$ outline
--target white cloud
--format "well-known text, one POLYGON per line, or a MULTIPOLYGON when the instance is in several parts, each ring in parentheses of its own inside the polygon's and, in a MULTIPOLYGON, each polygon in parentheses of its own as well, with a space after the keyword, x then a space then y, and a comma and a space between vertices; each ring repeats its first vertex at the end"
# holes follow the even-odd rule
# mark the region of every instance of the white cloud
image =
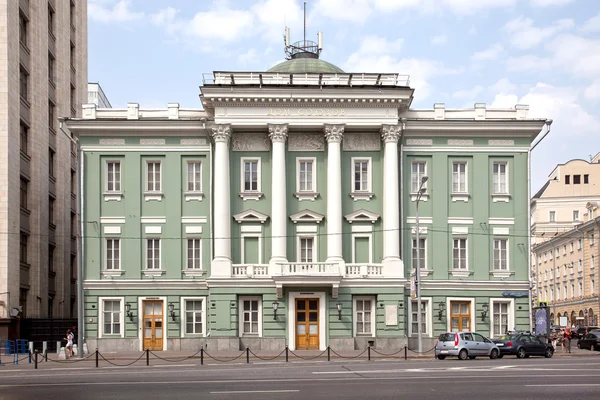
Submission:
POLYGON ((545 47, 553 53, 553 64, 577 77, 600 77, 600 68, 597 67, 600 65, 600 40, 587 39, 574 35, 560 35, 545 47))
POLYGON ((390 41, 386 38, 374 35, 369 35, 364 37, 361 41, 358 53, 362 56, 366 55, 381 54, 381 55, 393 53, 400 51, 403 45, 404 41, 402 38, 392 41, 390 41))
POLYGON ((105 23, 124 22, 143 19, 146 14, 142 12, 135 12, 131 10, 131 0, 120 0, 116 3, 107 1, 91 0, 88 5, 88 15, 90 19, 105 23))
POLYGON ((553 62, 551 58, 544 58, 533 55, 524 55, 526 56, 512 57, 508 58, 505 62, 508 71, 514 72, 519 71, 543 71, 551 69, 553 62))
MULTIPOLYGON (((290 28, 291 43, 301 39, 303 27, 303 10, 299 3, 294 0, 266 0, 258 3, 250 8, 258 22, 254 28, 259 32, 266 41, 270 42, 283 43, 283 39, 284 29, 286 25, 290 28)), ((309 37, 307 39, 316 41, 316 35, 309 37)))
POLYGON ((508 22, 503 29, 509 34, 511 44, 515 47, 521 49, 529 49, 536 46, 560 32, 568 30, 574 27, 575 23, 572 19, 562 19, 558 20, 546 27, 542 28, 534 27, 532 19, 521 16, 508 22))
POLYGON ((451 9, 454 13, 458 14, 471 15, 481 11, 496 8, 502 8, 513 7, 517 2, 517 0, 479 0, 475 1, 471 0, 440 0, 444 5, 451 9))
POLYGON ((445 34, 442 34, 432 37, 430 41, 432 45, 442 45, 447 43, 448 39, 446 35, 445 34))
POLYGON ((502 78, 488 88, 492 91, 492 93, 502 94, 511 93, 515 92, 518 88, 515 84, 511 83, 509 79, 507 78, 502 78))
POLYGON ((535 7, 539 7, 558 6, 563 6, 573 2, 574 0, 530 0, 531 5, 535 7))
POLYGON ((244 53, 239 55, 238 58, 239 63, 243 66, 246 66, 255 62, 259 59, 259 55, 257 50, 254 48, 250 48, 244 53))
POLYGON ((596 101, 596 100, 600 100, 600 79, 597 79, 590 85, 585 89, 584 94, 585 98, 596 101))
POLYGON ((369 0, 319 0, 315 6, 315 9, 325 16, 334 19, 362 23, 372 14, 372 8, 369 0))
POLYGON ((477 61, 485 61, 497 59, 504 49, 502 45, 497 43, 484 50, 474 53, 471 57, 472 60, 477 61))
POLYGON ((480 94, 484 92, 485 88, 481 85, 477 85, 472 88, 473 89, 467 90, 460 90, 453 93, 451 97, 462 100, 473 100, 477 98, 480 94))
POLYGON ((600 13, 593 17, 592 17, 586 21, 583 25, 580 30, 584 32, 596 32, 600 31, 600 13))

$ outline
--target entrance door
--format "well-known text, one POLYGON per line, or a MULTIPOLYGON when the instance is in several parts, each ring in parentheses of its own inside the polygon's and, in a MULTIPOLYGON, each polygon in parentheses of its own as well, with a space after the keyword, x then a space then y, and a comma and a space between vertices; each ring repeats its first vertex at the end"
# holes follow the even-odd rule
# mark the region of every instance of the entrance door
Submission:
POLYGON ((471 331, 470 324, 471 317, 470 312, 470 302, 456 301, 451 301, 451 331, 456 332, 471 331))
POLYGON ((319 349, 319 299, 296 299, 296 348, 302 350, 319 349))
POLYGON ((143 341, 144 349, 157 350, 163 350, 163 302, 154 300, 143 300, 143 322, 144 326, 143 333, 143 341))

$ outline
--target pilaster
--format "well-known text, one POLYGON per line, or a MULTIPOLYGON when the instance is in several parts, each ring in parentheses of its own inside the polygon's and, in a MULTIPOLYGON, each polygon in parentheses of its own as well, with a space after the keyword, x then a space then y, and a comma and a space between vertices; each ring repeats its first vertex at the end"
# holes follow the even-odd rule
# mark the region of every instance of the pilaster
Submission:
POLYGON ((287 191, 286 182, 286 175, 285 144, 288 134, 288 129, 287 124, 268 124, 269 136, 272 142, 272 203, 271 212, 272 234, 272 255, 269 264, 273 265, 279 262, 287 262, 286 240, 287 232, 287 218, 286 195, 287 191))
POLYGON ((215 143, 214 194, 214 257, 211 264, 211 277, 231 277, 231 208, 230 185, 230 175, 229 144, 232 133, 231 124, 217 124, 212 127, 212 136, 215 143))
POLYGON ((327 262, 336 262, 341 264, 339 268, 344 268, 344 262, 342 252, 342 209, 341 176, 341 144, 345 126, 342 124, 325 124, 324 130, 327 143, 328 156, 327 160, 327 262))

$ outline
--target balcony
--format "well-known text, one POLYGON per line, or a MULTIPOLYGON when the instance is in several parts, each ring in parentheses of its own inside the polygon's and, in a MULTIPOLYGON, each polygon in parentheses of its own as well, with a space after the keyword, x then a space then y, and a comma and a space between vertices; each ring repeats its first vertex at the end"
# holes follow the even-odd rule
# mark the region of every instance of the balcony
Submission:
POLYGON ((383 274, 383 266, 374 264, 346 264, 346 277, 351 278, 364 278, 374 276, 381 277, 383 274))
POLYGON ((241 277, 256 278, 265 278, 269 277, 268 272, 268 264, 233 264, 232 267, 232 276, 237 278, 241 277))

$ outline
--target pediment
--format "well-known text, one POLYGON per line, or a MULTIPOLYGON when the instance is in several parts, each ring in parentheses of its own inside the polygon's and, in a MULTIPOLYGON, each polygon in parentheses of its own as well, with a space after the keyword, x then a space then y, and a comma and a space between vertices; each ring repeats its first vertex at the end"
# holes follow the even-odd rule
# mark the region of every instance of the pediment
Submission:
POLYGON ((351 224, 355 222, 369 222, 374 224, 380 217, 380 214, 375 213, 364 209, 361 209, 346 215, 345 218, 351 224))
POLYGON ((250 223, 255 222, 253 223, 260 222, 262 225, 269 217, 269 216, 254 210, 250 209, 237 214, 233 215, 233 218, 239 223, 250 223))
POLYGON ((290 215, 290 219, 295 223, 302 222, 316 223, 320 223, 324 219, 325 215, 306 209, 290 215))

